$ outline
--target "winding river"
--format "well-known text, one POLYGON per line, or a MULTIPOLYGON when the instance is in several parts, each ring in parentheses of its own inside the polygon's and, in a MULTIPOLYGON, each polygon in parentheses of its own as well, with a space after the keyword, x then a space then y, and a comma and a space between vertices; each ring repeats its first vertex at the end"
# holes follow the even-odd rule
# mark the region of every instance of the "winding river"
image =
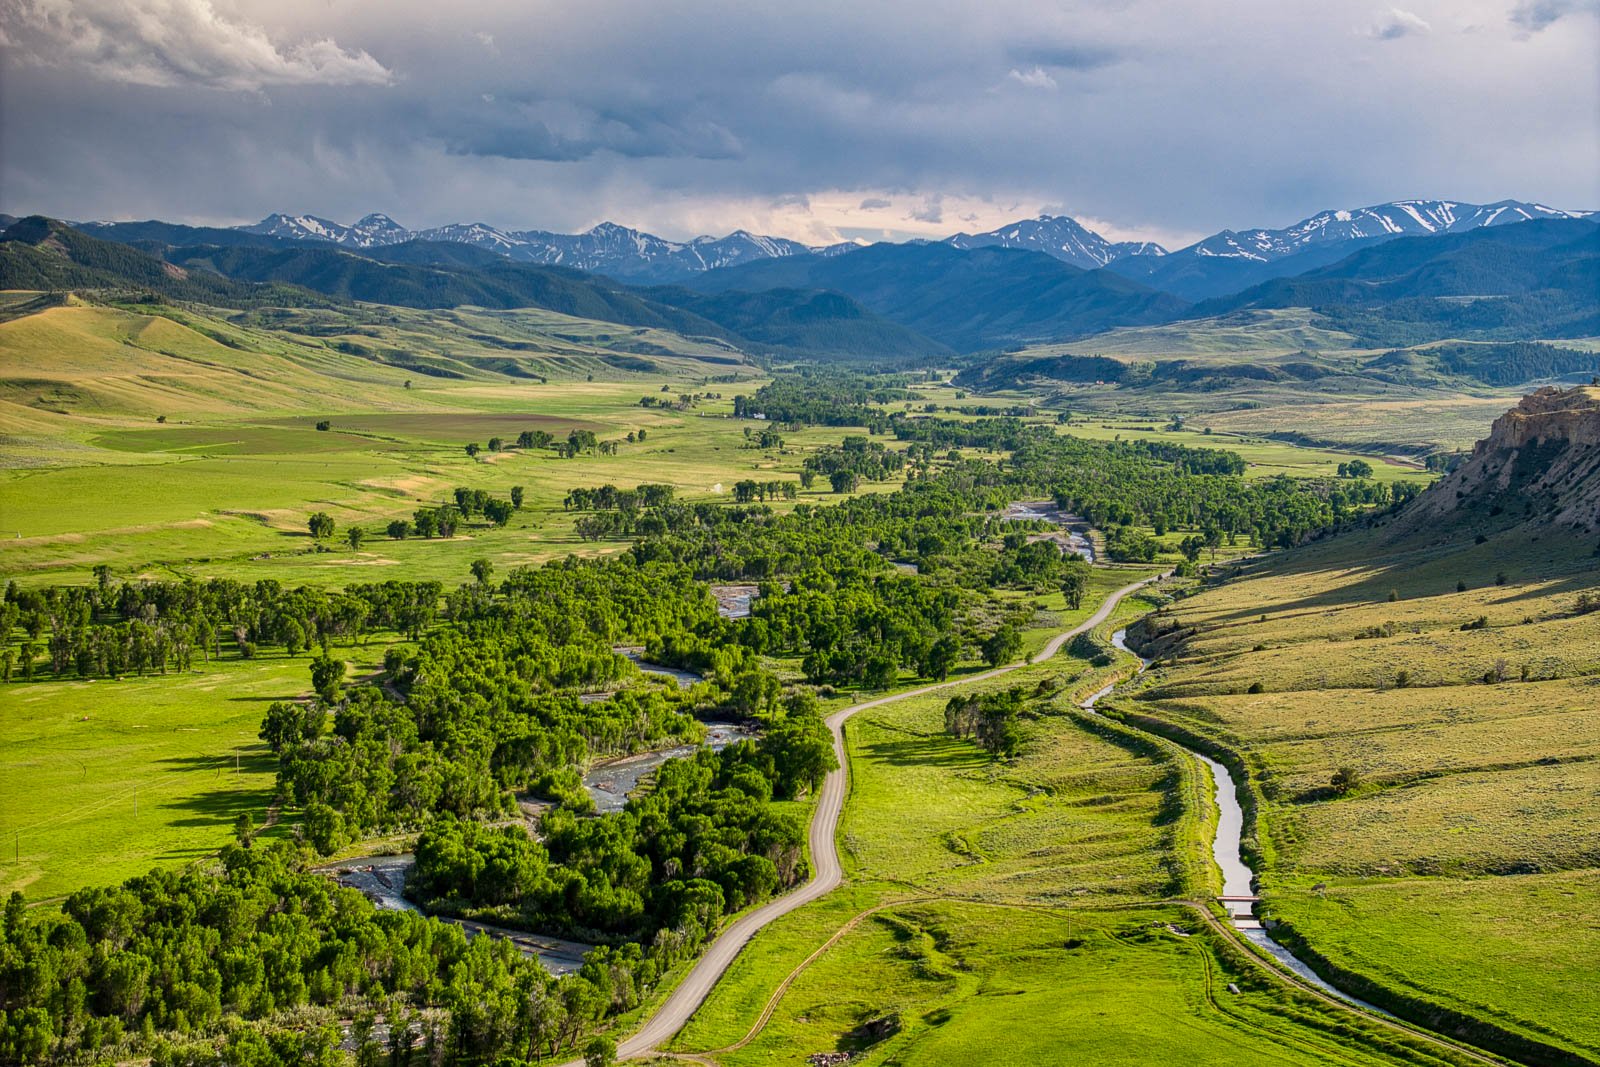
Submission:
POLYGON ((583 776, 583 785, 600 813, 622 811, 630 795, 645 777, 670 759, 690 756, 703 746, 718 751, 737 741, 756 737, 753 732, 739 724, 720 722, 706 722, 707 734, 704 743, 639 753, 593 764, 583 776))
MULTIPOLYGON (((403 895, 406 878, 415 863, 415 855, 408 854, 368 857, 324 869, 340 884, 360 890, 379 909, 422 912, 417 906, 403 895)), ((584 958, 593 946, 538 934, 443 916, 435 917, 461 926, 470 937, 484 935, 508 940, 524 955, 538 959, 549 972, 558 976, 575 972, 581 968, 584 958)))
MULTIPOLYGON (((754 735, 746 728, 734 723, 710 722, 704 743, 635 754, 594 764, 583 774, 583 785, 600 813, 620 811, 645 777, 669 759, 690 755, 702 746, 717 750, 754 735)), ((418 912, 422 910, 404 896, 405 881, 415 864, 415 855, 407 854, 367 857, 324 868, 339 884, 359 890, 379 908, 418 912)), ((530 932, 439 916, 464 928, 471 937, 483 934, 511 941, 524 955, 537 958, 547 970, 558 976, 580 970, 585 956, 594 946, 530 932)), ((665 675, 676 681, 684 689, 702 680, 699 675, 643 661, 637 649, 617 649, 633 659, 643 672, 665 675)))
MULTIPOLYGON (((1178 745, 1210 771, 1219 818, 1212 848, 1214 860, 1222 875, 1222 897, 1249 897, 1254 895, 1254 872, 1244 860, 1241 846, 1244 824, 1242 808, 1238 800, 1236 784, 1228 768, 1205 754, 1178 745)), ((1388 1013, 1333 986, 1285 947, 1271 938, 1269 930, 1253 915, 1253 908, 1247 903, 1237 912, 1235 903, 1228 906, 1231 923, 1240 934, 1263 950, 1282 966, 1306 982, 1343 1001, 1378 1014, 1388 1013)), ((1138 677, 1152 662, 1126 645, 1126 629, 1119 629, 1112 637, 1113 646, 1139 659, 1138 677)), ((1113 682, 1081 702, 1084 709, 1093 712, 1097 703, 1118 687, 1113 682)))

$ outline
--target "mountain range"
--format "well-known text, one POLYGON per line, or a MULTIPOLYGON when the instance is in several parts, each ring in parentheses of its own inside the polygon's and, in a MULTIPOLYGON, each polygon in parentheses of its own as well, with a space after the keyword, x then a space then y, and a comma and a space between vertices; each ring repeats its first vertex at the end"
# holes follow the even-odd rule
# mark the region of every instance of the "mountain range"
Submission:
MULTIPOLYGON (((951 235, 942 242, 963 250, 996 247, 1035 251, 1084 270, 1103 268, 1188 300, 1206 299, 1332 263, 1358 248, 1404 236, 1449 234, 1529 220, 1579 217, 1583 214, 1512 199, 1483 205, 1444 200, 1405 200, 1355 209, 1323 211, 1282 229, 1225 230, 1172 253, 1152 242, 1113 242, 1066 215, 1040 215, 981 233, 951 235)), ((722 237, 700 236, 681 243, 606 221, 578 235, 536 230, 505 230, 482 223, 458 223, 414 231, 377 212, 348 225, 315 216, 278 213, 251 225, 231 228, 187 227, 160 222, 79 224, 83 231, 117 241, 153 240, 168 244, 235 244, 264 239, 330 244, 349 249, 372 250, 419 241, 470 246, 519 262, 568 267, 637 284, 679 283, 707 271, 766 260, 802 256, 830 258, 862 247, 850 242, 819 246, 737 230, 722 237)))
POLYGON ((675 244, 617 227, 600 227, 581 238, 585 264, 630 257, 637 274, 627 277, 523 260, 431 230, 419 235, 378 217, 313 237, 284 236, 309 231, 299 222, 244 228, 204 228, 155 222, 70 225, 36 217, 15 222, 0 238, 0 288, 152 290, 168 297, 238 307, 328 299, 417 307, 537 307, 585 318, 666 329, 747 347, 833 358, 901 361, 1089 338, 1106 330, 1280 308, 1304 308, 1365 346, 1406 346, 1441 339, 1511 341, 1600 335, 1600 217, 1512 203, 1474 206, 1445 201, 1410 201, 1361 211, 1327 213, 1281 231, 1261 230, 1167 254, 1103 243, 1067 218, 952 239, 811 250, 798 246, 711 257, 708 241, 675 244), (670 256, 697 247, 696 269, 674 268, 671 284, 661 284, 640 266, 651 249, 670 256), (1092 270, 1063 260, 1069 236, 1092 270), (1019 246, 1048 243, 1056 254, 1019 246))
POLYGON ((0 234, 0 289, 108 291, 124 297, 130 292, 231 308, 294 306, 351 302, 430 309, 470 306, 500 309, 539 308, 585 319, 666 330, 693 338, 710 338, 751 352, 886 361, 949 355, 950 349, 902 325, 880 318, 843 294, 795 290, 717 297, 671 288, 637 289, 573 269, 514 262, 484 251, 444 243, 417 241, 358 250, 265 237, 222 244, 167 245, 145 238, 131 244, 105 240, 57 220, 34 216, 13 221, 0 234))
POLYGON ((1282 229, 1225 230, 1162 258, 1122 258, 1109 264, 1112 270, 1188 300, 1201 300, 1235 292, 1274 278, 1293 276, 1339 261, 1358 249, 1404 237, 1439 236, 1528 221, 1584 218, 1586 213, 1555 209, 1540 204, 1509 200, 1480 205, 1444 200, 1405 200, 1355 209, 1323 211, 1282 229))
POLYGON ((948 243, 883 243, 833 257, 797 256, 755 262, 706 272, 684 283, 690 288, 709 293, 750 292, 774 288, 826 290, 845 294, 873 312, 961 352, 1084 336, 1119 325, 1146 325, 1182 317, 1188 302, 1105 270, 1083 270, 1039 252, 995 246, 964 249, 948 243))

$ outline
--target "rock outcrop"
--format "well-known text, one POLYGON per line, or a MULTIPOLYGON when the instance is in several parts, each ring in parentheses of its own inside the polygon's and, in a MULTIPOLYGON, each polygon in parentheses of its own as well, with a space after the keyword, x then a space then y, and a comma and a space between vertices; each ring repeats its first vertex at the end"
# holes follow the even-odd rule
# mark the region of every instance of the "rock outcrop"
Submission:
POLYGON ((1591 386, 1566 389, 1544 387, 1525 397, 1516 407, 1495 421, 1488 437, 1476 443, 1471 456, 1420 498, 1408 512, 1404 525, 1413 528, 1426 523, 1458 519, 1465 510, 1485 518, 1503 516, 1515 520, 1536 520, 1593 532, 1600 531, 1600 388, 1591 386))

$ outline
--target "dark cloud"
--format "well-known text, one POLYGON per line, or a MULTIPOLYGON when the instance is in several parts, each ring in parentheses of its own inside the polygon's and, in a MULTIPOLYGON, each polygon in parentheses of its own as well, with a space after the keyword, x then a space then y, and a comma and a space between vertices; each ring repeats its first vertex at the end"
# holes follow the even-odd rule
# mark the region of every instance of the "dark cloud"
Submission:
POLYGON ((1511 23, 1530 33, 1537 33, 1565 16, 1582 13, 1595 14, 1600 13, 1600 0, 1520 0, 1509 16, 1511 23))
POLYGON ((913 221, 937 224, 943 222, 943 196, 935 195, 930 197, 917 207, 910 211, 908 218, 913 221))
POLYGON ((1008 56, 1012 62, 1021 66, 1043 67, 1074 71, 1093 71, 1118 62, 1121 56, 1117 50, 1104 46, 1061 44, 1053 45, 1030 43, 1008 47, 1008 56))
POLYGON ((726 0, 545 0, 537 6, 505 0, 386 0, 381 6, 336 0, 0 0, 0 211, 44 211, 74 218, 152 216, 219 222, 252 220, 279 209, 350 219, 380 209, 416 227, 472 219, 510 227, 579 228, 609 217, 675 237, 742 226, 817 239, 884 226, 930 234, 947 220, 982 229, 1053 205, 1166 241, 1228 227, 1287 224, 1316 210, 1427 194, 1482 201, 1515 196, 1573 207, 1600 207, 1600 88, 1593 0, 1399 0, 1433 32, 1407 34, 1403 64, 1370 39, 1404 22, 1385 0, 1296 6, 1261 0, 1204 6, 1168 1, 892 0, 845 6, 798 0, 781 10, 726 0), (1458 33, 1468 25, 1501 27, 1500 32, 1458 33))
POLYGON ((444 140, 452 154, 488 156, 527 161, 574 162, 607 152, 627 159, 670 158, 725 160, 737 158, 742 150, 738 140, 729 130, 711 121, 618 110, 599 111, 561 100, 511 101, 490 95, 433 123, 435 128, 445 131, 444 140))

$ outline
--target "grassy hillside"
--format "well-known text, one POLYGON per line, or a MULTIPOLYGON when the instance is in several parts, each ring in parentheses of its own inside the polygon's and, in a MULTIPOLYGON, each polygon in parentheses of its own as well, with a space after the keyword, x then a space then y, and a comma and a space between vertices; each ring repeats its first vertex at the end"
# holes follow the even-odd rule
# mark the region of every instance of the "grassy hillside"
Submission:
MULTIPOLYGON (((1247 767, 1256 813, 1254 844, 1264 865, 1261 889, 1287 940, 1298 940, 1383 1003, 1467 1032, 1485 1021, 1507 1035, 1592 1057, 1600 1055, 1600 1014, 1580 992, 1594 982, 1600 920, 1591 888, 1600 870, 1600 842, 1590 817, 1600 798, 1600 721, 1595 710, 1600 657, 1600 531, 1564 521, 1563 499, 1591 499, 1592 463, 1552 486, 1476 482, 1468 468, 1413 504, 1414 515, 1238 570, 1238 576, 1162 612, 1143 628, 1147 653, 1162 657, 1146 690, 1117 706, 1127 716, 1201 740, 1247 767)), ((1501 445, 1474 461, 1518 480, 1501 445)))
POLYGON ((172 298, 234 307, 268 303, 291 305, 327 303, 325 299, 307 290, 288 285, 253 285, 224 278, 210 271, 193 272, 123 245, 88 236, 58 221, 37 215, 15 221, 0 234, 0 289, 51 290, 95 289, 155 293, 172 298))
POLYGON ((1592 340, 1522 341, 1432 341, 1407 347, 1375 346, 1341 330, 1332 318, 1303 308, 1241 310, 1220 317, 1109 331, 1080 341, 1034 345, 974 359, 955 379, 958 384, 996 402, 1025 397, 1051 410, 1137 421, 1183 419, 1190 426, 1321 446, 1416 458, 1469 447, 1505 407, 1535 382, 1585 381, 1600 370, 1600 357, 1592 340))

